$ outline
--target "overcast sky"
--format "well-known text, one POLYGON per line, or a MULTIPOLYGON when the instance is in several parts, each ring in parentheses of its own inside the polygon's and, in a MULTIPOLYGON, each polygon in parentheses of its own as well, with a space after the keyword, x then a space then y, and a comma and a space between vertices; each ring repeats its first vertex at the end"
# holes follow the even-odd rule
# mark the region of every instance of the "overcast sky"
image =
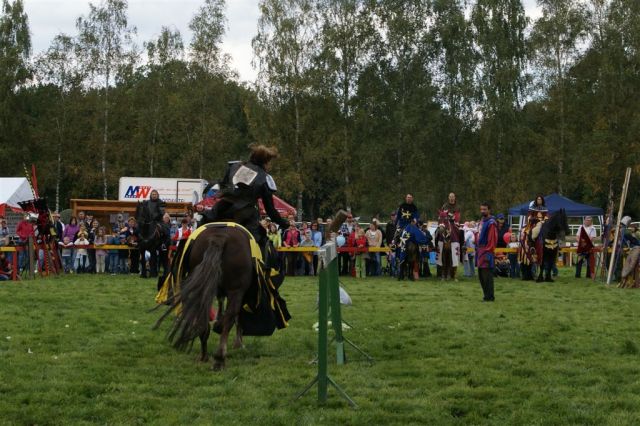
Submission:
MULTIPOLYGON (((181 31, 186 44, 190 40, 189 21, 202 3, 202 0, 129 0, 129 23, 137 28, 137 44, 141 47, 143 42, 155 38, 159 33, 162 26, 174 27, 181 31)), ((75 22, 78 17, 88 12, 89 0, 24 0, 25 8, 29 18, 34 54, 46 50, 55 35, 62 32, 72 35, 76 33, 75 22)), ((252 53, 251 40, 255 33, 259 15, 258 6, 259 0, 227 0, 227 11, 228 27, 222 50, 231 55, 233 68, 237 70, 241 80, 254 81, 257 72, 251 66, 252 53)), ((537 17, 538 13, 534 0, 523 0, 529 17, 537 17)), ((100 1, 94 0, 94 4, 100 1)))

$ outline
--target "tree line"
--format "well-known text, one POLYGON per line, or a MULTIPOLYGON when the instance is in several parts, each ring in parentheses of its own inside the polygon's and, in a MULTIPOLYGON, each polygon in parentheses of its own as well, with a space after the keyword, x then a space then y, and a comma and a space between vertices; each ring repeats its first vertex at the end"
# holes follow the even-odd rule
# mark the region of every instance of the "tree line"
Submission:
POLYGON ((190 22, 191 40, 185 40, 179 31, 164 26, 156 38, 135 46, 136 29, 127 18, 127 0, 102 0, 77 19, 75 34, 58 34, 45 52, 32 52, 29 23, 22 0, 3 0, 0 21, 0 146, 4 176, 23 175, 23 163, 37 165, 40 189, 57 209, 67 207, 69 198, 115 198, 120 176, 197 177, 215 181, 222 176, 227 160, 245 158, 250 143, 277 145, 281 154, 274 171, 281 195, 304 213, 305 218, 329 215, 339 206, 351 208, 357 215, 385 214, 397 205, 407 191, 415 194, 419 208, 433 216, 451 191, 456 192, 465 214, 474 214, 481 200, 490 200, 498 211, 534 197, 536 193, 559 192, 573 199, 605 207, 612 194, 618 199, 625 167, 635 167, 627 206, 630 214, 640 214, 638 188, 640 168, 640 2, 633 0, 537 0, 542 15, 530 21, 520 0, 259 0, 260 16, 252 43, 258 80, 242 84, 220 48, 227 25, 224 0, 204 0, 190 22))

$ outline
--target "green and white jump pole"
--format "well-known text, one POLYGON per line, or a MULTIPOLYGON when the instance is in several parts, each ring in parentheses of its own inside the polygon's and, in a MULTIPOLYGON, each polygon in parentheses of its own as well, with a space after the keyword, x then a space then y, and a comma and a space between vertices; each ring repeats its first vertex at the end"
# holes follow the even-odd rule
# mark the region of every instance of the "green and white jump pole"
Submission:
POLYGON ((328 367, 329 347, 330 343, 328 334, 329 328, 328 320, 330 314, 334 335, 333 341, 336 345, 336 363, 342 366, 345 362, 345 352, 344 347, 345 341, 372 362, 372 358, 343 336, 342 329, 342 323, 337 258, 337 250, 334 242, 328 242, 317 251, 321 267, 319 275, 319 302, 318 309, 319 313, 318 330, 318 356, 317 360, 318 372, 312 382, 296 395, 296 400, 308 392, 314 385, 318 385, 318 403, 323 404, 327 403, 329 385, 333 386, 338 392, 351 406, 356 407, 355 403, 328 374, 328 367))

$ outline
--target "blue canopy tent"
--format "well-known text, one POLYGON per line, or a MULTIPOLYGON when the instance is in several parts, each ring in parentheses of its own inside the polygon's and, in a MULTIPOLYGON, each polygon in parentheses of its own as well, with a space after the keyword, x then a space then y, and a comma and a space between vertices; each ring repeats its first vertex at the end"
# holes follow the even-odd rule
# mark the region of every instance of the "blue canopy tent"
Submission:
MULTIPOLYGON (((602 208, 590 206, 576 202, 558 194, 555 193, 545 196, 545 203, 551 214, 564 208, 568 217, 580 217, 591 216, 598 219, 599 225, 601 226, 604 212, 602 208)), ((508 212, 510 223, 514 223, 514 217, 518 216, 522 217, 527 215, 529 209, 530 201, 510 208, 508 212)), ((522 219, 517 222, 522 226, 522 219)))

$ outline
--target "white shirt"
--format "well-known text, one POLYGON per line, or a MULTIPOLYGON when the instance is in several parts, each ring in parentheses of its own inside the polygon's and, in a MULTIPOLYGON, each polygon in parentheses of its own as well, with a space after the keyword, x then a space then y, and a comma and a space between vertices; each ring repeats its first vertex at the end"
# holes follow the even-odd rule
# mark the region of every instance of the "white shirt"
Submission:
POLYGON ((578 238, 580 237, 581 233, 581 229, 584 228, 587 234, 592 241, 596 238, 597 234, 596 230, 594 226, 588 226, 581 225, 579 229, 577 234, 578 238))
POLYGON ((467 248, 475 248, 475 234, 471 229, 467 229, 466 231, 465 229, 465 244, 467 248))

